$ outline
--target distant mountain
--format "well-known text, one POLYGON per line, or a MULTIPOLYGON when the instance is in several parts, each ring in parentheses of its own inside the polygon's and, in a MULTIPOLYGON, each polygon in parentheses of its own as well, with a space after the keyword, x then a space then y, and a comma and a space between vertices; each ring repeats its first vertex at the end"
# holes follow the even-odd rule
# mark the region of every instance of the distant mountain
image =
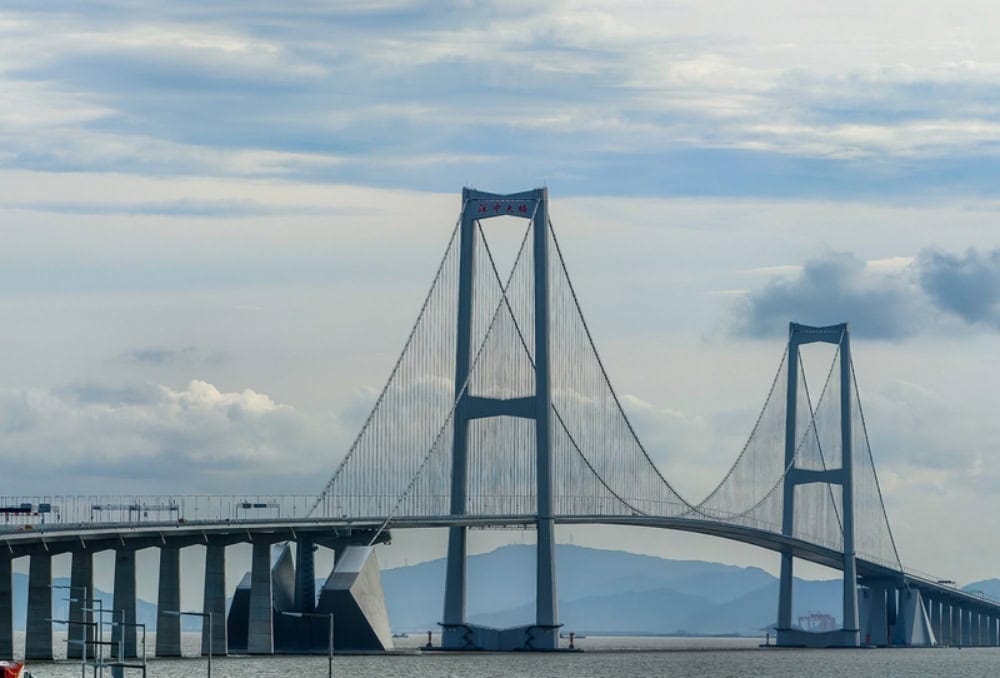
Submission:
MULTIPOLYGON (((669 634, 755 634, 774 623, 777 606, 777 579, 763 570, 699 561, 682 561, 614 551, 559 544, 556 558, 561 620, 565 629, 586 633, 669 634)), ((505 627, 534 621, 534 546, 514 545, 468 558, 469 621, 490 626, 505 627)), ((437 628, 443 599, 445 561, 441 559, 412 566, 386 570, 381 573, 391 622, 395 631, 418 631, 437 628)), ((793 614, 796 618, 816 611, 836 614, 840 610, 841 581, 796 581, 793 614)))
POLYGON ((989 597, 1000 600, 1000 579, 994 578, 983 580, 970 583, 962 587, 962 590, 969 592, 980 592, 989 597))
MULTIPOLYGON (((12 591, 15 630, 24 631, 27 612, 27 601, 28 575, 21 573, 13 573, 13 593, 12 591)), ((156 632, 156 604, 137 598, 137 622, 147 624, 147 632, 156 632)), ((67 600, 69 591, 65 589, 53 589, 52 602, 52 619, 67 619, 69 614, 67 600)), ((103 601, 105 609, 111 609, 113 602, 112 594, 101 590, 96 590, 96 597, 103 601)), ((182 630, 200 630, 200 619, 182 618, 182 630)), ((60 586, 67 586, 71 581, 67 578, 53 578, 53 585, 60 586)))

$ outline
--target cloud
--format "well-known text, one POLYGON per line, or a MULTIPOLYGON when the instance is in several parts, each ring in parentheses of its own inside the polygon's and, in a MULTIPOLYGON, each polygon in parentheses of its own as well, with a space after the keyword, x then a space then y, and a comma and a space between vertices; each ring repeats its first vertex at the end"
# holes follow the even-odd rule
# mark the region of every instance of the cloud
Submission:
POLYGON ((955 326, 955 318, 965 325, 1000 328, 1000 248, 982 249, 973 247, 958 255, 933 248, 925 248, 915 257, 889 257, 865 262, 849 252, 832 253, 809 260, 802 266, 771 266, 750 270, 750 274, 768 274, 771 280, 762 287, 749 292, 737 303, 735 334, 754 337, 780 336, 790 321, 819 325, 848 321, 857 336, 881 339, 901 339, 929 329, 945 330, 955 326))
POLYGON ((780 336, 786 332, 789 320, 812 325, 827 325, 848 321, 855 335, 883 339, 899 339, 913 334, 918 329, 917 316, 922 302, 919 293, 904 275, 893 273, 885 274, 885 266, 872 266, 848 252, 831 253, 807 261, 799 273, 791 277, 772 278, 763 288, 750 292, 739 304, 735 330, 739 334, 754 337, 780 336))
POLYGON ((919 260, 919 281, 922 288, 933 300, 938 308, 956 316, 971 324, 985 324, 1000 328, 1000 249, 982 251, 971 247, 963 254, 952 254, 933 249, 922 251, 919 260))
MULTIPOLYGON (((869 8, 845 7, 840 30, 816 32, 823 14, 783 15, 793 41, 779 40, 746 9, 733 7, 724 19, 704 8, 622 2, 611 12, 597 2, 530 4, 404 2, 313 4, 275 14, 256 3, 103 3, 100 11, 81 12, 61 2, 55 10, 21 2, 8 6, 0 31, 0 163, 9 167, 156 174, 227 174, 443 189, 466 182, 523 184, 551 179, 564 191, 627 194, 830 195, 992 192, 999 172, 1000 130, 993 58, 977 49, 953 55, 954 45, 939 36, 924 36, 916 24, 893 22, 895 32, 869 36, 869 8), (543 94, 549 104, 543 108, 523 105, 543 94), (919 57, 899 45, 925 44, 919 57), (853 42, 852 35, 868 35, 873 47, 853 42), (540 159, 526 171, 524 156, 540 159)), ((228 213, 243 207, 207 206, 228 213)), ((201 214, 206 206, 180 207, 201 214)), ((138 211, 171 209, 153 204, 138 211)))
POLYGON ((75 202, 58 201, 12 202, 0 204, 0 209, 25 210, 62 214, 101 215, 160 216, 210 218, 235 218, 256 216, 313 215, 343 215, 354 214, 349 210, 331 206, 325 207, 297 205, 266 205, 255 200, 235 199, 214 199, 208 200, 186 199, 173 201, 111 202, 83 201, 75 202))
POLYGON ((118 361, 147 365, 158 366, 181 365, 218 365, 228 359, 224 351, 207 351, 195 346, 187 346, 180 348, 152 347, 135 348, 124 353, 118 357, 118 361))
POLYGON ((265 487, 272 493, 301 493, 319 489, 327 469, 332 469, 344 449, 345 431, 332 419, 312 417, 252 389, 225 392, 205 381, 193 380, 180 390, 156 384, 116 387, 92 384, 56 390, 36 389, 0 389, 0 475, 18 478, 22 493, 62 493, 162 491, 188 493, 196 489, 217 493, 265 487))

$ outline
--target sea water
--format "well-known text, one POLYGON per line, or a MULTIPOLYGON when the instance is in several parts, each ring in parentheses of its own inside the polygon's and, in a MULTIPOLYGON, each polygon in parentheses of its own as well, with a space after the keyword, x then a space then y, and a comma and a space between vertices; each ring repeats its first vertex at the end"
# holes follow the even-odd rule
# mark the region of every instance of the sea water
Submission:
MULTIPOLYGON (((942 677, 1000 676, 1000 648, 950 648, 854 650, 802 650, 757 648, 762 639, 734 638, 586 637, 575 642, 581 653, 417 653, 417 649, 427 638, 423 635, 395 640, 399 649, 411 653, 359 656, 334 656, 333 674, 349 678, 437 678, 441 677, 498 678, 577 678, 591 676, 634 678, 650 676, 733 677, 818 677, 843 678, 854 676, 942 677)), ((212 678, 286 678, 290 676, 327 676, 326 656, 262 657, 231 656, 213 658, 212 678)), ((150 678, 194 678, 206 675, 207 659, 197 655, 201 635, 186 633, 183 640, 186 657, 179 659, 149 659, 147 673, 150 678)), ((28 667, 36 678, 73 678, 80 675, 80 663, 62 660, 52 663, 34 663, 28 667)), ((57 653, 66 638, 56 634, 57 653)), ((126 676, 140 676, 141 672, 129 671, 126 676)))

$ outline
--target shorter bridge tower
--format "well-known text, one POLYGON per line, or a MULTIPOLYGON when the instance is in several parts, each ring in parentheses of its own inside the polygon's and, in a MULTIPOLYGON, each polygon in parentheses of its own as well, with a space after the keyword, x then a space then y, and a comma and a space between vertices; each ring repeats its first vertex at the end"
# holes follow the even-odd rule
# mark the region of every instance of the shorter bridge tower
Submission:
POLYGON ((840 486, 842 493, 843 565, 843 620, 841 629, 819 633, 792 628, 793 568, 793 553, 787 549, 781 556, 777 634, 777 644, 783 646, 858 647, 860 643, 857 576, 854 525, 854 476, 852 448, 852 403, 853 385, 850 352, 850 337, 847 323, 818 327, 804 325, 792 322, 789 327, 785 443, 785 473, 783 484, 782 534, 789 537, 794 535, 796 486, 814 483, 840 486), (796 465, 798 443, 803 432, 797 430, 797 404, 800 346, 818 342, 838 345, 839 351, 841 467, 822 470, 803 469, 796 465))

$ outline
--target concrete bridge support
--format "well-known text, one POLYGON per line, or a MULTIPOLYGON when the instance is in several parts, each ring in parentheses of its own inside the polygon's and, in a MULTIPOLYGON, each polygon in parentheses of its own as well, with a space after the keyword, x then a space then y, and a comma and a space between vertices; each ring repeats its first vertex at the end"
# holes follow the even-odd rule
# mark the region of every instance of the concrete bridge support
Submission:
POLYGON ((548 190, 543 188, 519 194, 497 195, 464 188, 459 245, 459 281, 456 331, 455 396, 458 402, 453 419, 452 461, 450 511, 451 515, 464 515, 467 508, 469 421, 510 415, 513 407, 518 416, 535 421, 536 525, 536 597, 535 624, 504 630, 475 627, 466 623, 467 537, 465 526, 452 526, 449 531, 442 639, 442 646, 449 649, 516 649, 552 650, 558 648, 558 614, 556 588, 553 495, 554 481, 550 418, 551 414, 548 227, 548 190), (510 399, 483 396, 472 398, 466 389, 473 356, 472 320, 474 315, 475 253, 479 219, 497 215, 483 213, 476 208, 497 200, 521 202, 528 211, 520 215, 531 218, 534 296, 533 316, 534 336, 526 338, 534 344, 535 392, 522 398, 510 399))
POLYGON ((122 650, 125 658, 133 658, 137 656, 137 629, 134 625, 136 621, 136 579, 135 550, 126 547, 122 547, 115 550, 115 563, 113 601, 114 619, 119 625, 124 621, 124 626, 117 626, 112 629, 112 649, 117 657, 119 649, 118 643, 122 643, 122 650))
POLYGON ((12 581, 12 558, 7 554, 0 554, 0 659, 13 659, 13 603, 12 596, 13 590, 12 581))
MULTIPOLYGON (((203 604, 203 611, 212 613, 211 638, 212 655, 228 655, 228 646, 226 616, 226 589, 225 574, 226 568, 225 541, 210 541, 206 548, 205 574, 203 604)), ((201 654, 208 654, 210 628, 207 619, 202 628, 201 654)))
POLYGON ((849 329, 846 323, 824 327, 810 327, 790 322, 787 356, 785 451, 785 474, 783 482, 783 499, 782 534, 794 538, 795 528, 795 490, 797 486, 818 483, 840 486, 842 493, 843 569, 842 629, 821 634, 804 632, 792 627, 793 557, 790 552, 782 553, 780 569, 777 644, 785 646, 821 646, 858 647, 861 641, 854 528, 854 478, 853 465, 852 400, 853 396, 849 329), (841 468, 828 469, 819 475, 795 466, 800 432, 797 428, 799 357, 800 346, 817 342, 837 344, 840 352, 840 422, 841 468))
POLYGON ((25 658, 31 660, 53 660, 52 626, 50 621, 52 610, 51 567, 51 555, 47 551, 34 553, 30 556, 29 571, 28 602, 25 649, 25 658))
POLYGON ((924 597, 924 603, 931 628, 935 635, 939 643, 941 638, 940 631, 940 606, 937 600, 928 595, 924 597))
POLYGON ((95 595, 93 579, 93 553, 86 550, 73 550, 71 558, 71 570, 69 616, 70 621, 84 622, 81 624, 70 624, 67 630, 69 642, 67 646, 67 659, 80 659, 86 650, 86 656, 90 657, 94 655, 94 645, 85 644, 94 641, 94 627, 84 625, 93 621, 94 617, 92 612, 88 612, 83 608, 93 608, 91 600, 95 595))
POLYGON ((165 614, 169 611, 180 611, 180 549, 175 546, 163 545, 160 549, 160 557, 157 610, 157 627, 155 651, 157 657, 181 657, 181 616, 165 614))
POLYGON ((316 546, 311 538, 303 535, 296 544, 295 595, 294 609, 301 612, 310 613, 316 612, 315 562, 314 557, 316 546))
POLYGON ((271 557, 272 545, 265 541, 257 541, 252 544, 251 587, 249 609, 248 643, 247 650, 249 654, 274 654, 273 616, 273 596, 271 570, 271 557))
POLYGON ((939 640, 942 645, 952 645, 951 615, 951 607, 949 603, 942 601, 941 605, 940 632, 939 640))
POLYGON ((972 611, 967 609, 962 609, 960 613, 962 630, 961 641, 961 645, 964 647, 968 647, 972 645, 972 611))
POLYGON ((886 582, 878 581, 866 581, 868 589, 868 613, 867 618, 868 624, 865 635, 865 644, 881 647, 889 646, 891 639, 888 618, 887 595, 890 590, 886 582))

